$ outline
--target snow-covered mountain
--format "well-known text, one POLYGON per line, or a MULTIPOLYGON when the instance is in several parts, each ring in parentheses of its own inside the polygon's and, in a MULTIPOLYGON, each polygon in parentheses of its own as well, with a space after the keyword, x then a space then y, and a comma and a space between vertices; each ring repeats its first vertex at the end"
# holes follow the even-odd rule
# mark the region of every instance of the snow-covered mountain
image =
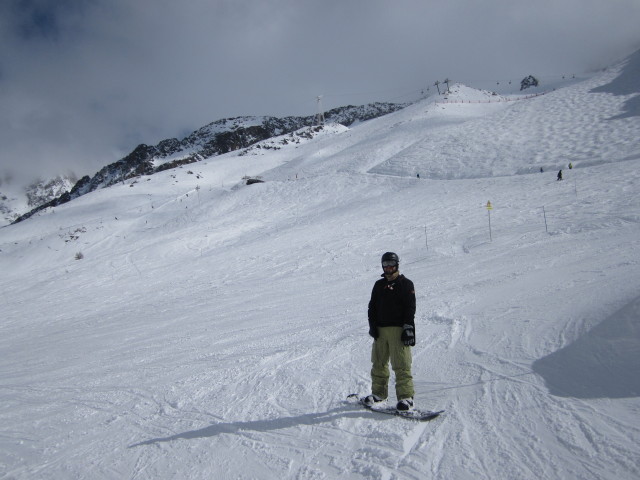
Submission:
POLYGON ((47 180, 39 179, 31 182, 25 186, 10 177, 6 177, 0 180, 0 225, 8 224, 27 211, 38 207, 62 195, 69 190, 76 184, 77 180, 76 176, 72 172, 64 175, 59 175, 47 180))
POLYGON ((27 202, 30 207, 36 207, 52 199, 61 195, 72 188, 78 180, 73 173, 62 176, 56 176, 55 178, 48 180, 39 180, 33 183, 26 188, 26 192, 27 202))
POLYGON ((619 66, 546 94, 503 97, 453 84, 447 97, 434 95, 393 113, 346 127, 331 122, 320 131, 289 133, 179 168, 128 179, 0 229, 0 477, 15 479, 209 478, 256 479, 587 479, 634 480, 640 477, 640 255, 640 117, 637 106, 640 70, 638 53, 619 66), (417 406, 446 410, 439 419, 425 424, 371 413, 344 401, 349 392, 369 393, 370 345, 366 308, 385 251, 397 251, 403 273, 415 282, 417 302, 413 371, 417 406), (246 186, 246 177, 259 177, 264 182, 246 186))
MULTIPOLYGON (((103 168, 92 177, 86 176, 62 191, 49 189, 46 195, 33 195, 34 186, 26 188, 28 210, 23 209, 20 215, 17 214, 20 195, 9 197, 3 195, 0 211, 4 213, 5 220, 21 221, 42 210, 59 206, 73 199, 98 189, 108 187, 142 175, 149 175, 196 162, 225 153, 245 148, 258 142, 302 129, 312 134, 314 130, 310 128, 316 123, 315 115, 305 117, 241 117, 218 120, 203 127, 181 140, 175 138, 163 140, 154 146, 142 144, 135 148, 129 155, 103 168)), ((349 126, 355 123, 369 120, 402 109, 406 104, 378 103, 368 105, 339 107, 328 111, 325 115, 326 122, 349 126)), ((47 184, 59 183, 56 178, 47 184)))

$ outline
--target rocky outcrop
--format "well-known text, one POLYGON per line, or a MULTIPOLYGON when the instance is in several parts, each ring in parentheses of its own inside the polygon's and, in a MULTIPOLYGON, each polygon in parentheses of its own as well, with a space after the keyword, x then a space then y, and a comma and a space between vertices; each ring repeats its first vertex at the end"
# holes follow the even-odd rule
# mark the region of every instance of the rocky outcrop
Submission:
MULTIPOLYGON (((20 222, 49 207, 55 207, 95 190, 113 185, 141 175, 151 175, 161 171, 196 162, 204 159, 245 148, 263 140, 293 132, 301 128, 315 125, 315 115, 306 117, 238 117, 219 120, 203 127, 181 140, 174 138, 164 140, 153 146, 141 144, 125 157, 103 168, 92 177, 86 176, 80 179, 70 190, 40 205, 16 219, 13 223, 20 222)), ((347 106, 334 109, 325 113, 325 122, 349 126, 356 122, 369 120, 404 108, 407 104, 376 103, 362 106, 347 106)))

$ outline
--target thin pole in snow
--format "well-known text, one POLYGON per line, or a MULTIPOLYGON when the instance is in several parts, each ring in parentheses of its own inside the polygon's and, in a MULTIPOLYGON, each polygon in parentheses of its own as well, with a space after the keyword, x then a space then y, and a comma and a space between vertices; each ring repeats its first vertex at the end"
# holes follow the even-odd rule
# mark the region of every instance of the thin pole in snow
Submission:
POLYGON ((491 221, 490 213, 493 208, 493 207, 490 201, 488 201, 486 205, 487 211, 488 211, 489 229, 490 237, 490 241, 492 241, 491 221))
POLYGON ((542 209, 543 207, 543 212, 545 224, 545 228, 547 234, 548 233, 548 229, 546 215, 545 207, 543 205, 542 209))

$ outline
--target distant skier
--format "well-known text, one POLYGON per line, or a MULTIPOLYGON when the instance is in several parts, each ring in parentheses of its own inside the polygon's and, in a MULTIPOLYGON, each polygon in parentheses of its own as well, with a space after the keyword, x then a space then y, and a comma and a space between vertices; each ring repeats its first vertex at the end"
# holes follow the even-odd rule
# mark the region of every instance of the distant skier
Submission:
POLYGON ((372 367, 371 371, 372 385, 372 393, 365 398, 365 403, 371 405, 386 400, 388 396, 389 370, 389 361, 395 374, 395 388, 397 401, 396 410, 405 411, 413 409, 414 386, 411 370, 412 356, 410 347, 415 346, 415 325, 414 320, 416 308, 415 290, 413 282, 399 273, 399 256, 392 252, 386 252, 381 259, 384 277, 374 284, 368 309, 369 335, 374 338, 372 350, 372 367))
POLYGON ((572 169, 573 167, 572 163, 570 162, 568 166, 569 169, 572 169))
POLYGON ((563 180, 562 171, 563 170, 559 170, 557 177, 558 182, 559 181, 563 180))
POLYGON ((543 167, 540 167, 540 173, 543 173, 544 172, 543 167))

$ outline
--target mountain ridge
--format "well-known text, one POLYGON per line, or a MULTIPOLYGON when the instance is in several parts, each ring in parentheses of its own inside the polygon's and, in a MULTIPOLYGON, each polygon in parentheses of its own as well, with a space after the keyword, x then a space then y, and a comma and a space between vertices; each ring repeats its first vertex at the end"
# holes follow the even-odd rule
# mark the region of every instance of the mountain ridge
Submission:
MULTIPOLYGON (((11 224, 18 223, 47 208, 56 207, 95 190, 108 187, 126 180, 144 175, 149 175, 197 162, 207 158, 242 149, 271 138, 290 133, 305 127, 310 127, 316 124, 316 115, 300 117, 246 116, 226 118, 209 123, 180 140, 176 138, 165 139, 154 145, 140 144, 124 157, 104 167, 91 177, 87 175, 78 180, 71 188, 50 198, 14 219, 11 224)), ((326 123, 338 123, 347 127, 355 123, 369 120, 404 108, 409 104, 401 103, 377 102, 359 106, 349 105, 332 109, 324 114, 326 123)), ((5 207, 2 212, 6 217, 11 211, 5 207)))

